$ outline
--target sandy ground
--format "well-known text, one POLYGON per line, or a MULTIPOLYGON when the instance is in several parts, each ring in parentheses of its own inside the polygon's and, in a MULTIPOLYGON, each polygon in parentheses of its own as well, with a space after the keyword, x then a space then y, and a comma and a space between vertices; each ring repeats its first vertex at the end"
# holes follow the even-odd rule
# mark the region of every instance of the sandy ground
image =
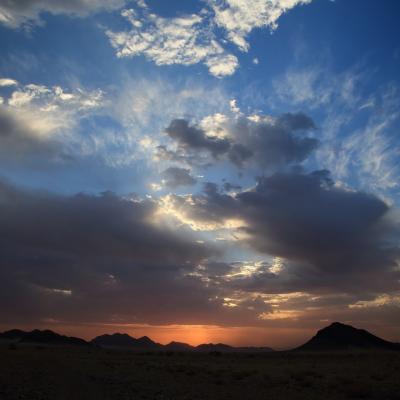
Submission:
POLYGON ((25 399, 30 400, 43 399, 71 400, 134 399, 169 399, 173 400, 216 399, 263 399, 267 400, 318 399, 359 399, 400 400, 400 353, 295 354, 291 353, 245 354, 137 353, 125 351, 77 348, 64 348, 20 345, 12 346, 1 344, 0 349, 0 399, 25 399))

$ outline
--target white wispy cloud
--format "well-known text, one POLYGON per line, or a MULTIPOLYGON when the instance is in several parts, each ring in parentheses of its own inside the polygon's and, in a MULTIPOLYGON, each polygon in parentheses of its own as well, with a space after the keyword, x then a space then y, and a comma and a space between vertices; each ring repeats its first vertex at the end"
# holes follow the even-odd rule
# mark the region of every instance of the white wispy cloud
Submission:
MULTIPOLYGON (((131 8, 122 10, 121 14, 131 25, 130 30, 126 31, 107 30, 106 33, 119 58, 143 55, 158 65, 192 65, 201 63, 208 67, 210 74, 216 77, 225 77, 233 74, 239 66, 238 58, 224 47, 227 40, 231 42, 241 51, 248 51, 250 45, 247 41, 247 37, 254 28, 268 28, 272 31, 277 28, 277 21, 285 13, 296 6, 309 3, 313 0, 253 0, 250 8, 246 0, 206 0, 204 8, 197 14, 182 15, 175 17, 163 17, 152 12, 144 0, 137 0, 128 3, 131 8)), ((110 11, 123 8, 128 2, 124 0, 75 0, 70 2, 63 0, 10 0, 0 5, 0 23, 11 28, 44 24, 40 17, 46 12, 55 15, 62 14, 81 17, 100 11, 110 11)))
POLYGON ((174 18, 164 18, 151 13, 144 6, 136 10, 132 9, 124 10, 121 15, 130 22, 131 28, 129 32, 113 32, 109 30, 106 32, 119 57, 131 57, 143 54, 158 65, 170 65, 174 64, 189 65, 203 63, 207 65, 211 74, 219 77, 232 74, 238 66, 237 58, 233 55, 227 53, 207 26, 204 26, 204 17, 195 14, 174 18))
POLYGON ((154 171, 154 177, 148 176, 149 180, 159 178, 160 172, 169 167, 169 163, 162 161, 156 162, 157 147, 168 140, 163 132, 173 118, 189 116, 199 120, 216 110, 229 111, 229 97, 221 86, 205 85, 201 82, 191 80, 178 85, 174 82, 159 78, 146 79, 127 75, 122 86, 115 90, 111 88, 106 92, 99 90, 88 90, 83 87, 67 88, 30 83, 22 84, 8 78, 2 78, 2 82, 15 82, 12 86, 0 88, 0 128, 4 133, 0 138, 3 152, 11 154, 30 155, 38 155, 44 159, 49 156, 57 158, 61 151, 64 156, 86 159, 92 158, 108 168, 124 168, 139 164, 147 167, 154 171), (31 144, 25 146, 26 140, 31 144))
POLYGON ((400 166, 398 162, 400 150, 395 133, 400 121, 398 95, 400 89, 393 84, 386 87, 381 87, 371 93, 365 90, 364 82, 370 78, 370 73, 359 65, 339 73, 333 72, 329 66, 314 65, 307 68, 296 69, 292 68, 273 81, 274 93, 269 99, 270 105, 274 107, 292 105, 320 113, 319 121, 321 140, 321 145, 316 155, 316 160, 319 165, 330 170, 335 178, 346 185, 358 187, 378 194, 389 202, 394 202, 394 193, 398 192, 400 176, 400 166))
POLYGON ((255 28, 268 27, 272 30, 277 28, 277 21, 281 15, 297 5, 310 3, 312 0, 254 0, 250 8, 245 0, 227 0, 223 1, 211 0, 207 2, 208 8, 203 8, 199 14, 193 14, 171 18, 164 18, 151 12, 143 0, 135 8, 127 9, 120 14, 131 23, 130 31, 115 32, 111 30, 106 31, 112 45, 116 50, 118 57, 130 57, 142 55, 153 61, 158 65, 170 65, 174 64, 189 65, 201 63, 205 64, 213 76, 222 77, 232 75, 239 66, 238 58, 224 48, 225 37, 218 38, 216 27, 223 28, 227 39, 236 45, 240 51, 247 51, 249 47, 246 37, 255 28))
POLYGON ((76 129, 79 125, 81 120, 103 105, 104 95, 101 90, 89 91, 83 89, 65 90, 59 86, 49 87, 43 85, 33 84, 22 85, 9 78, 3 78, 2 82, 12 82, 13 92, 4 92, 0 106, 0 125, 1 133, 0 137, 3 159, 16 156, 56 156, 68 153, 66 147, 68 143, 73 143, 76 139, 77 134, 76 129))
POLYGON ((399 121, 399 113, 392 110, 386 110, 383 114, 373 115, 369 118, 365 126, 357 130, 343 140, 340 156, 336 161, 340 168, 338 175, 346 178, 355 170, 359 178, 361 184, 369 190, 379 193, 382 197, 386 197, 387 191, 399 189, 400 167, 398 162, 400 155, 400 147, 397 142, 397 138, 393 134, 396 125, 399 121))
POLYGON ((1 78, 0 81, 0 87, 14 86, 17 85, 17 81, 13 79, 7 78, 1 78))
POLYGON ((18 119, 26 122, 29 126, 42 135, 52 134, 58 131, 74 127, 79 118, 78 115, 82 116, 89 110, 100 107, 103 101, 103 92, 100 90, 92 91, 88 91, 81 89, 77 89, 73 91, 66 91, 59 86, 49 87, 43 85, 31 84, 25 85, 17 85, 15 89, 5 101, 4 105, 10 113, 18 114, 18 119))
POLYGON ((312 0, 253 0, 250 5, 247 0, 208 0, 215 14, 215 23, 226 31, 228 39, 238 46, 240 50, 245 51, 249 50, 249 44, 246 39, 249 33, 255 28, 261 28, 268 27, 272 30, 277 29, 277 22, 281 15, 296 6, 302 4, 308 4, 312 0))

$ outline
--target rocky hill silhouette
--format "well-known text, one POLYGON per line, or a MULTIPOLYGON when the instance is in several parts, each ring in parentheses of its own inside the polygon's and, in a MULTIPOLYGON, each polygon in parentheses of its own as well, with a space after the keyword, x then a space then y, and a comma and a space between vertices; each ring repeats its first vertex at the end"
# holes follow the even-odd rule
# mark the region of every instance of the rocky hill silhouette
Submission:
POLYGON ((50 330, 40 330, 36 329, 32 331, 28 332, 16 329, 14 329, 1 333, 0 334, 0 339, 9 341, 13 342, 24 343, 40 344, 53 345, 70 345, 87 346, 90 344, 83 339, 75 337, 70 337, 56 333, 50 330))
POLYGON ((112 334, 105 334, 95 338, 90 342, 93 344, 101 347, 138 349, 147 350, 157 350, 163 347, 162 345, 155 342, 146 336, 136 339, 127 334, 117 333, 112 334))
POLYGON ((23 336, 27 334, 27 332, 17 329, 14 329, 10 330, 0 333, 0 339, 3 340, 13 341, 17 341, 23 338, 23 336))
POLYGON ((179 342, 173 341, 168 344, 164 346, 165 349, 171 351, 179 351, 177 352, 184 351, 192 351, 196 348, 194 346, 188 345, 190 344, 179 342))
POLYGON ((358 350, 400 350, 400 344, 390 342, 378 337, 363 329, 359 329, 355 328, 350 325, 343 324, 338 322, 335 322, 330 325, 318 331, 316 335, 307 342, 294 350, 309 351, 315 351, 358 350))

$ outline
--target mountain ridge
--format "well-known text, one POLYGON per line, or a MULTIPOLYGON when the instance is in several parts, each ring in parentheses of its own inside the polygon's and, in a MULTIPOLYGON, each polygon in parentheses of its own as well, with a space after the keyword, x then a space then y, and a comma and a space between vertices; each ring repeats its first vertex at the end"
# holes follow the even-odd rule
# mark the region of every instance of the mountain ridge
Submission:
MULTIPOLYGON (((90 346, 141 351, 173 351, 182 352, 186 351, 197 352, 269 352, 276 351, 269 347, 236 347, 221 343, 205 343, 195 346, 185 343, 173 341, 165 345, 155 342, 147 336, 135 338, 126 333, 117 333, 99 335, 89 341, 80 338, 61 335, 50 330, 41 330, 23 331, 16 328, 0 333, 0 341, 25 344, 71 345, 90 346)), ((339 322, 335 322, 317 331, 312 338, 302 345, 291 350, 294 351, 322 351, 373 350, 400 350, 400 343, 396 343, 385 340, 363 329, 359 329, 339 322)))
POLYGON ((17 329, 13 329, 0 333, 0 340, 4 340, 26 344, 37 344, 60 345, 70 345, 87 346, 90 344, 83 339, 75 337, 71 337, 59 334, 47 329, 48 330, 43 330, 35 329, 31 331, 24 331, 17 329))

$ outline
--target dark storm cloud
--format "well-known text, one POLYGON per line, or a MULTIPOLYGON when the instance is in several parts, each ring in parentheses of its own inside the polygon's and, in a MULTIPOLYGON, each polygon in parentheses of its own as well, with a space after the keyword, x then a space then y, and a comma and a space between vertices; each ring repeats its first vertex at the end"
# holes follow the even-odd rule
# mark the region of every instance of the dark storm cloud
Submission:
MULTIPOLYGON (((225 158, 237 166, 242 167, 247 163, 252 162, 264 169, 280 167, 288 165, 301 163, 316 149, 319 143, 317 139, 305 136, 308 131, 315 129, 314 121, 303 113, 286 113, 277 118, 250 119, 242 117, 222 124, 228 136, 224 138, 218 138, 207 134, 205 130, 199 127, 191 125, 184 119, 174 119, 166 130, 170 138, 177 142, 179 151, 175 156, 181 156, 175 160, 182 161, 182 157, 190 155, 195 160, 199 155, 199 151, 211 154, 214 160, 225 158)), ((165 147, 164 151, 174 160, 174 154, 165 147)))
POLYGON ((365 269, 381 258, 382 254, 377 244, 382 240, 383 219, 389 208, 383 201, 369 194, 345 190, 334 187, 327 171, 317 171, 310 174, 294 173, 282 173, 259 179, 257 186, 253 191, 240 193, 237 198, 242 207, 249 226, 248 231, 252 237, 251 241, 254 247, 262 251, 269 252, 283 257, 311 263, 319 268, 330 270, 360 268, 365 269))
MULTIPOLYGON (((81 307, 94 307, 97 301, 100 313, 111 312, 129 313, 128 298, 141 301, 137 291, 143 293, 145 287, 161 285, 161 280, 171 283, 206 256, 214 252, 199 244, 187 234, 183 236, 169 230, 157 227, 150 221, 156 208, 155 204, 149 201, 127 201, 107 192, 99 197, 82 194, 71 197, 56 196, 45 193, 22 191, 2 182, 0 189, 1 282, 5 285, 1 291, 3 313, 20 311, 25 308, 39 307, 40 299, 45 302, 51 299, 71 305, 81 303, 81 307), (70 295, 59 290, 72 290, 70 295), (108 299, 100 300, 104 295, 108 299)), ((80 314, 82 310, 72 307, 70 312, 80 314)), ((190 282, 180 285, 178 280, 176 291, 190 282)), ((54 308, 50 303, 46 308, 54 308)))
POLYGON ((227 139, 221 139, 207 136, 204 130, 201 129, 194 126, 190 126, 189 122, 183 119, 174 119, 165 130, 169 137, 177 142, 180 147, 189 151, 204 150, 208 151, 216 158, 229 151, 231 144, 227 139))
POLYGON ((229 129, 230 133, 238 145, 245 146, 252 154, 251 160, 259 166, 263 168, 269 168, 282 167, 291 164, 298 164, 305 160, 318 147, 319 141, 315 138, 304 136, 305 133, 316 128, 313 122, 308 116, 301 113, 294 114, 288 113, 281 116, 275 119, 262 119, 258 121, 250 120, 246 118, 239 118, 229 129))
POLYGON ((32 192, 21 190, 3 182, 0 186, 0 298, 1 305, 0 318, 3 323, 33 323, 46 320, 67 321, 71 323, 93 322, 134 323, 186 323, 237 324, 257 320, 254 312, 242 308, 232 312, 223 307, 224 289, 205 283, 195 272, 201 262, 210 273, 217 274, 224 270, 221 265, 209 263, 207 259, 217 255, 217 251, 206 243, 198 244, 192 232, 179 228, 170 229, 154 222, 157 204, 149 200, 140 201, 121 198, 109 192, 98 196, 84 194, 68 197, 41 192, 32 192))
POLYGON ((273 274, 267 269, 261 270, 250 278, 235 282, 236 286, 253 290, 265 290, 274 293, 303 290, 319 291, 334 290, 360 291, 367 290, 398 290, 400 277, 397 263, 400 256, 398 245, 400 236, 398 228, 390 218, 390 208, 377 197, 361 192, 347 190, 335 187, 327 171, 316 171, 307 175, 301 172, 278 173, 260 179, 253 190, 245 191, 233 196, 219 192, 215 186, 206 187, 204 193, 193 197, 189 203, 181 204, 180 211, 187 214, 192 218, 208 222, 215 221, 221 222, 230 218, 237 218, 244 221, 241 230, 247 234, 246 242, 259 251, 266 254, 281 257, 288 261, 280 274, 273 274))
POLYGON ((239 167, 243 166, 245 162, 251 158, 253 154, 253 151, 248 148, 244 145, 239 143, 234 143, 236 144, 232 144, 227 155, 229 160, 234 164, 239 167))
POLYGON ((162 177, 164 178, 166 187, 173 189, 182 186, 190 186, 196 184, 197 180, 190 175, 190 170, 188 169, 176 167, 169 167, 162 173, 162 177))

